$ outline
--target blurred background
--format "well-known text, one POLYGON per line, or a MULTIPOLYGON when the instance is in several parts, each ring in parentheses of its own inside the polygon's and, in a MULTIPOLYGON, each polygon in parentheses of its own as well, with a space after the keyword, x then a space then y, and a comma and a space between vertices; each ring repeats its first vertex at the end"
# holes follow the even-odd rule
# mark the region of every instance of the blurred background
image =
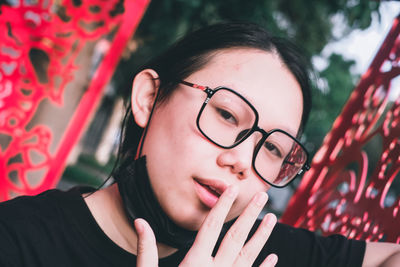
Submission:
MULTIPOLYGON (((313 157, 360 77, 367 68, 390 28, 393 20, 400 12, 400 3, 395 1, 380 1, 358 0, 349 1, 307 0, 294 0, 268 1, 264 0, 242 1, 188 0, 167 0, 161 1, 153 0, 150 4, 114 75, 111 83, 107 89, 100 106, 85 135, 72 154, 58 187, 65 189, 78 184, 98 186, 108 177, 114 163, 119 140, 119 125, 122 118, 124 101, 128 100, 127 96, 131 88, 132 72, 149 58, 161 52, 179 37, 192 30, 208 24, 223 21, 251 21, 261 24, 277 35, 288 37, 304 50, 303 51, 316 70, 316 83, 313 90, 313 109, 302 140, 313 157)), ((300 180, 298 178, 289 188, 269 191, 271 199, 268 206, 278 214, 281 214, 300 180)), ((369 147, 369 151, 372 155, 375 147, 369 147)))
MULTIPOLYGON (((132 40, 130 40, 111 81, 107 87, 98 109, 80 142, 73 150, 68 159, 68 164, 57 187, 63 189, 78 185, 100 186, 108 176, 114 164, 119 141, 119 128, 124 112, 124 104, 130 91, 134 70, 148 59, 160 53, 178 38, 193 30, 208 24, 225 21, 251 21, 262 25, 277 35, 289 38, 301 48, 309 61, 315 67, 315 84, 313 90, 313 108, 302 141, 313 157, 362 74, 366 71, 369 64, 390 28, 393 20, 400 12, 400 2, 392 1, 349 0, 282 0, 278 1, 260 0, 245 1, 231 0, 152 0, 132 40)), ((269 208, 280 215, 285 208, 288 200, 300 181, 298 178, 289 188, 270 191, 269 208)), ((376 149, 373 144, 366 148, 372 163, 376 149)), ((6 4, 13 4, 14 0, 1 0, 6 4)))

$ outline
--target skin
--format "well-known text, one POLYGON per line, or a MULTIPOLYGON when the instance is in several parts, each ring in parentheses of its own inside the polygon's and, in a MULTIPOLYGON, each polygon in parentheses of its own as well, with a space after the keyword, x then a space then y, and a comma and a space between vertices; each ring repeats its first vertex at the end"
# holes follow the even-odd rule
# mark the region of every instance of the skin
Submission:
MULTIPOLYGON (((249 242, 244 244, 247 235, 267 200, 266 191, 270 188, 255 173, 251 166, 251 159, 254 147, 259 139, 258 133, 254 134, 238 146, 228 150, 220 148, 205 139, 198 130, 195 123, 198 112, 205 98, 205 94, 200 90, 181 85, 166 102, 156 108, 148 125, 150 113, 158 87, 157 73, 152 70, 144 70, 135 77, 132 90, 132 110, 137 124, 142 127, 148 126, 148 131, 143 144, 143 153, 146 157, 150 181, 155 194, 163 209, 176 224, 191 230, 199 230, 194 244, 185 257, 180 266, 251 266, 259 252, 267 240, 276 222, 276 218, 272 213, 265 216, 257 231, 249 242), (195 188, 195 178, 217 180, 229 186, 220 197, 216 205, 211 209, 201 202, 195 188), (224 221, 240 216, 224 239, 215 257, 210 256, 224 221)), ((222 85, 235 90, 247 98, 257 110, 260 116, 259 126, 267 131, 277 128, 283 129, 295 136, 300 125, 303 105, 300 87, 295 79, 276 55, 253 49, 226 49, 217 53, 205 67, 184 79, 190 82, 215 88, 222 85)), ((172 254, 176 249, 157 243, 150 227, 143 219, 136 220, 134 230, 125 215, 117 186, 114 185, 88 196, 85 200, 96 221, 106 234, 119 246, 138 256, 137 266, 157 266, 159 258, 172 254)), ((394 266, 399 263, 398 245, 383 243, 368 243, 363 266, 394 266)), ((277 255, 269 255, 260 266, 276 266, 277 255)))
MULTIPOLYGON (((251 160, 254 148, 260 137, 257 133, 235 148, 227 150, 218 147, 205 139, 195 126, 196 118, 205 98, 204 92, 182 85, 174 92, 167 102, 156 109, 151 119, 151 125, 147 125, 150 108, 147 104, 152 103, 157 84, 149 84, 148 90, 143 90, 143 87, 133 88, 132 101, 133 111, 137 123, 142 127, 149 126, 143 148, 143 154, 147 156, 149 176, 154 191, 163 209, 178 225, 191 230, 200 230, 195 243, 181 265, 191 265, 195 262, 201 266, 215 266, 251 265, 266 241, 276 220, 275 216, 269 214, 249 244, 242 246, 249 231, 266 201, 266 192, 270 187, 259 178, 251 167, 251 160), (195 189, 194 180, 197 178, 220 181, 227 185, 236 187, 238 190, 236 198, 227 201, 222 197, 212 212, 200 201, 195 189), (215 259, 211 258, 211 253, 224 221, 232 219, 244 212, 223 242, 215 259), (264 197, 263 204, 254 204, 253 196, 264 197), (187 203, 184 205, 176 205, 176 203, 187 203)), ((247 98, 259 112, 260 116, 259 126, 268 131, 277 128, 283 129, 295 136, 301 122, 302 100, 300 87, 295 79, 276 55, 252 49, 232 49, 218 52, 205 67, 186 78, 190 82, 205 85, 213 88, 223 85, 235 90, 247 98)), ((265 260, 265 266, 273 266, 278 258, 274 254, 265 260)), ((154 256, 140 256, 137 262, 146 266, 144 259, 154 258, 154 256)), ((156 74, 151 72, 143 72, 148 78, 156 78, 156 74)), ((145 254, 146 249, 138 249, 139 255, 145 254)))
MULTIPOLYGON (((143 146, 143 153, 147 158, 149 175, 152 187, 163 209, 176 223, 185 228, 193 230, 198 230, 209 211, 200 201, 195 191, 194 184, 194 178, 221 181, 227 185, 237 185, 240 189, 238 196, 227 218, 232 219, 238 216, 254 195, 258 192, 266 192, 270 187, 257 176, 251 166, 253 150, 261 135, 256 133, 240 145, 232 149, 225 149, 218 147, 205 139, 196 126, 196 118, 206 96, 204 92, 181 84, 167 102, 154 111, 143 146), (189 203, 186 205, 176 205, 176 203, 189 203)), ((235 90, 243 95, 253 104, 260 114, 259 126, 268 131, 277 128, 285 129, 295 135, 300 124, 302 107, 302 99, 300 87, 290 72, 282 65, 280 60, 277 56, 257 50, 239 50, 235 49, 218 53, 206 67, 189 76, 186 80, 213 88, 223 85, 235 90)), ((140 110, 136 113, 135 117, 140 116, 140 110)), ((133 103, 134 111, 138 103, 133 103)))

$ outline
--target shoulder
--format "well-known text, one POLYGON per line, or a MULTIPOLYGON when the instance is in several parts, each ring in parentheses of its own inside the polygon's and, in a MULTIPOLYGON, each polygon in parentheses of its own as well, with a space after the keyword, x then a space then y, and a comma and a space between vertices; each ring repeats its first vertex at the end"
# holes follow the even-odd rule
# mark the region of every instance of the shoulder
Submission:
POLYGON ((48 215, 49 216, 55 215, 54 212, 68 206, 78 202, 82 202, 81 194, 93 190, 90 188, 84 188, 76 187, 67 191, 63 191, 56 189, 47 190, 35 196, 20 196, 10 200, 0 203, 0 222, 8 222, 14 220, 22 220, 31 219, 39 215, 44 216, 48 215))
POLYGON ((35 196, 23 196, 17 197, 11 200, 0 203, 0 231, 6 229, 8 235, 14 234, 19 236, 19 233, 28 233, 31 235, 30 231, 41 232, 39 230, 49 226, 49 225, 57 223, 65 217, 65 211, 71 201, 79 197, 79 193, 74 190, 64 192, 56 189, 52 189, 35 196))
POLYGON ((17 197, 11 200, 0 203, 0 262, 7 265, 12 263, 18 266, 23 266, 21 255, 22 251, 25 251, 24 247, 30 246, 35 244, 35 238, 37 243, 38 242, 46 229, 50 221, 48 217, 54 217, 57 209, 54 199, 55 195, 62 193, 57 190, 50 190, 36 196, 23 196, 17 197), (8 260, 7 264, 2 262, 2 261, 8 260))
POLYGON ((361 266, 365 251, 365 242, 349 239, 341 235, 332 235, 324 237, 314 232, 305 229, 293 227, 279 222, 275 227, 263 251, 265 256, 271 253, 276 253, 282 265, 278 266, 351 266, 361 266))
POLYGON ((49 190, 35 196, 23 196, 17 197, 11 200, 0 203, 0 232, 4 232, 2 234, 14 237, 28 237, 46 233, 51 229, 60 228, 71 220, 70 212, 84 209, 84 201, 81 196, 80 188, 74 188, 68 191, 63 191, 55 189, 49 190))
MULTIPOLYGON (((257 259, 255 265, 261 264, 269 254, 274 253, 278 255, 278 266, 305 266, 309 267, 314 266, 345 266, 350 267, 361 266, 365 251, 365 242, 348 239, 341 235, 333 235, 324 237, 314 232, 305 229, 293 227, 282 223, 277 223, 270 237, 264 246, 257 259)), ((257 220, 249 235, 250 239, 260 224, 261 220, 257 220)), ((222 235, 219 240, 220 242, 232 223, 231 222, 226 224, 222 235)))
POLYGON ((75 188, 66 192, 58 190, 49 190, 35 196, 21 196, 5 202, 0 203, 0 265, 24 266, 23 260, 31 259, 33 260, 39 257, 49 257, 44 252, 59 244, 61 237, 65 239, 70 235, 73 222, 70 213, 82 206, 84 202, 82 198, 79 190, 75 188), (1 262, 8 259, 7 264, 1 262))
POLYGON ((50 190, 42 193, 36 196, 22 196, 0 203, 0 221, 6 221, 24 219, 28 218, 39 211, 40 212, 50 208, 49 205, 53 207, 55 203, 51 200, 55 197, 54 196, 61 193, 61 191, 55 190, 50 190))
POLYGON ((74 188, 66 192, 56 189, 48 190, 35 196, 23 196, 17 197, 11 200, 0 203, 0 223, 14 224, 20 222, 26 222, 41 218, 50 219, 59 216, 63 209, 75 200, 75 201, 79 201, 80 197, 80 193, 78 188, 74 188))

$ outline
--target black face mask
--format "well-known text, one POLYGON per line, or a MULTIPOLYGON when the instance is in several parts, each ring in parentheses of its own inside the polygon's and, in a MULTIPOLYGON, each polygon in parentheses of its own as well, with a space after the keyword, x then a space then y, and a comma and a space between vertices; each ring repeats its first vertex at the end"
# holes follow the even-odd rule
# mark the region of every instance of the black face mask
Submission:
MULTIPOLYGON (((133 222, 136 218, 143 218, 149 223, 155 235, 157 241, 175 248, 181 248, 190 247, 193 243, 197 232, 187 230, 175 224, 165 213, 158 202, 151 187, 146 165, 146 159, 144 155, 135 161, 127 161, 119 168, 114 177, 118 184, 119 191, 129 220, 133 222)), ((175 204, 180 205, 180 203, 175 204)))

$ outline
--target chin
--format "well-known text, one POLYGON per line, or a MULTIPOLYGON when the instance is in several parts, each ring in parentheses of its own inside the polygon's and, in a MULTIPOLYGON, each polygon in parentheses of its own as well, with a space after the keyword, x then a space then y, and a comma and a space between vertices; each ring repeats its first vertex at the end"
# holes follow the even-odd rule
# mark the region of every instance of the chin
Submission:
POLYGON ((204 208, 202 209, 184 210, 175 210, 175 212, 170 217, 176 224, 185 229, 192 231, 198 231, 207 215, 208 215, 209 209, 204 208))
POLYGON ((179 226, 187 230, 194 231, 198 231, 200 229, 202 222, 200 223, 196 221, 192 222, 184 222, 181 224, 179 224, 179 226))

